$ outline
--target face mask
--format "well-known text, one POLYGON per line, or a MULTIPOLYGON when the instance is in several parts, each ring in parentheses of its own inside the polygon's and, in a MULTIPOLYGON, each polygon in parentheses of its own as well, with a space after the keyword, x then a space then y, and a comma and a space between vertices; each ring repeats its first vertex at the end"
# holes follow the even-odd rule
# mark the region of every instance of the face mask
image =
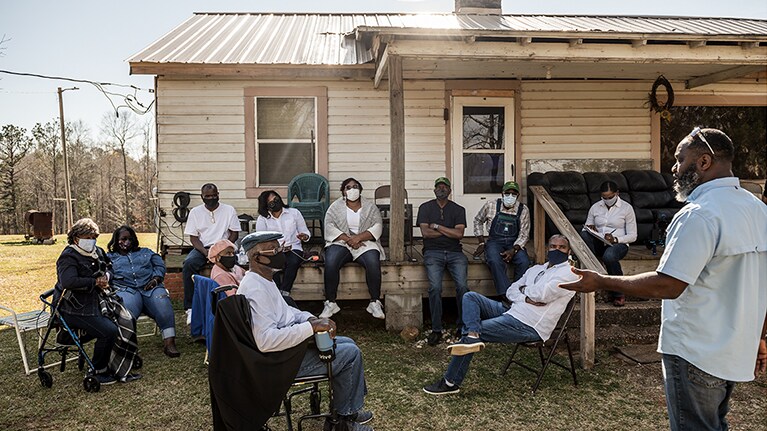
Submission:
POLYGON ((612 206, 617 202, 618 196, 616 195, 609 199, 606 199, 602 198, 603 202, 609 207, 610 206, 612 206))
POLYGON ((568 258, 568 254, 563 252, 559 250, 549 250, 547 254, 547 258, 549 263, 553 265, 556 265, 566 261, 568 258))
POLYGON ((516 202, 517 201, 517 197, 513 195, 504 195, 503 194, 502 199, 504 206, 508 207, 512 207, 516 202))
POLYGON ((236 256, 220 256, 218 261, 227 269, 230 270, 234 267, 236 260, 236 256))
POLYGON ((262 257, 268 259, 268 263, 257 262, 274 269, 277 270, 284 270, 286 262, 286 258, 284 253, 279 253, 273 256, 261 255, 257 256, 260 258, 262 257))
POLYGON ((276 198, 267 204, 267 207, 269 211, 273 212, 277 212, 279 211, 283 208, 283 204, 280 198, 276 198))
POLYGON ((96 239, 86 239, 82 238, 78 240, 78 247, 89 253, 93 251, 95 249, 96 243, 96 239))
POLYGON ((131 240, 127 240, 123 241, 119 241, 118 244, 119 248, 122 250, 126 251, 130 250, 131 246, 132 245, 131 240))
POLYGON ((346 190, 346 196, 347 200, 352 201, 357 201, 360 197, 360 191, 359 189, 351 188, 353 189, 346 190))
POLYGON ((203 201, 206 207, 211 209, 216 207, 219 201, 219 199, 218 197, 214 197, 214 198, 203 199, 203 201))
POLYGON ((447 199, 450 193, 448 190, 441 189, 437 189, 434 191, 435 197, 439 200, 443 200, 447 199))

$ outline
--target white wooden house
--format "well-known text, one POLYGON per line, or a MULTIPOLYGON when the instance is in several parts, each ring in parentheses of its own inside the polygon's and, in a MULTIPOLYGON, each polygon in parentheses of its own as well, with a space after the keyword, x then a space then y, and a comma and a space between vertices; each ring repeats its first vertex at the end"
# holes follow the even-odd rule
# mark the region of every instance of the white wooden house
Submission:
MULTIPOLYGON (((131 73, 155 75, 160 206, 166 213, 161 224, 166 243, 178 243, 182 231, 171 215, 173 192, 182 191, 197 193, 204 182, 216 182, 223 201, 235 206, 239 213, 256 214, 258 193, 269 188, 284 193, 289 179, 299 172, 314 171, 330 179, 332 199, 339 196, 340 181, 351 176, 361 181, 368 197, 378 185, 392 184, 392 214, 403 213, 405 188, 414 207, 433 197, 433 180, 444 175, 453 180, 453 199, 466 207, 470 219, 485 200, 498 194, 488 184, 516 178, 524 186, 529 169, 551 161, 610 159, 660 168, 662 127, 659 115, 648 108, 648 94, 657 77, 666 76, 675 91, 675 105, 767 106, 767 20, 716 18, 627 16, 561 16, 501 14, 500 0, 457 0, 454 14, 263 13, 198 13, 129 59, 131 73), (478 118, 492 122, 481 146, 469 136, 479 127, 478 118)), ((426 284, 422 269, 405 274, 402 242, 404 221, 395 217, 391 223, 390 265, 383 277, 388 310, 390 296, 409 297, 418 307, 426 284)), ((470 270, 470 287, 486 285, 488 275, 470 270)), ((321 298, 322 285, 307 280, 315 297, 321 298)))

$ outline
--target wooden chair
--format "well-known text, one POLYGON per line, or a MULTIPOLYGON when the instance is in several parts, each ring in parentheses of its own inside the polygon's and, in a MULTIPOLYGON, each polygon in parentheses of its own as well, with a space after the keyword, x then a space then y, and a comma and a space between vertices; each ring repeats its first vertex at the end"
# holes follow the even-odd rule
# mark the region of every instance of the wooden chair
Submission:
MULTIPOLYGON (((391 196, 391 185, 383 185, 376 188, 374 192, 374 202, 381 212, 384 226, 383 234, 381 240, 382 245, 388 245, 388 240, 389 224, 391 216, 390 212, 391 206, 390 198, 391 196), (380 203, 385 200, 387 203, 380 203)), ((413 208, 409 203, 407 190, 404 190, 405 206, 405 241, 408 245, 408 251, 406 253, 410 259, 413 255, 413 208)))
POLYGON ((531 371, 537 374, 537 378, 532 388, 532 393, 535 394, 549 365, 554 364, 570 372, 573 380, 573 384, 577 387, 577 380, 572 351, 567 332, 567 324, 573 312, 575 301, 575 296, 568 303, 551 337, 546 341, 519 343, 515 344, 510 357, 506 363, 502 371, 502 376, 506 373, 512 363, 516 364, 527 370, 531 371), (537 349, 540 360, 540 369, 535 368, 519 361, 515 356, 520 346, 530 348, 537 349), (569 366, 553 359, 557 347, 562 340, 565 344, 567 349, 569 361, 569 366), (548 352, 544 355, 544 349, 548 352))

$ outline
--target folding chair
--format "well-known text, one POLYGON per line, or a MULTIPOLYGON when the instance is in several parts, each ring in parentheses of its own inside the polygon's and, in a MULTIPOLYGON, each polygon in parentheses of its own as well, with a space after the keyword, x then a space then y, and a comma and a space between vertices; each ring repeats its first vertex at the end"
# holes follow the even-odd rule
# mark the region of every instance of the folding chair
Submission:
POLYGON ((0 304, 0 308, 10 314, 0 317, 0 325, 12 326, 15 330, 26 375, 30 375, 35 370, 31 370, 29 365, 24 338, 24 333, 41 329, 46 329, 50 316, 49 312, 44 309, 31 311, 22 313, 16 313, 13 309, 0 304))
MULTIPOLYGON (((374 192, 374 202, 381 212, 384 226, 383 235, 381 239, 382 245, 388 246, 388 235, 391 216, 391 185, 383 185, 376 188, 374 192), (387 201, 388 203, 382 203, 379 201, 387 201)), ((407 190, 404 190, 405 206, 405 240, 408 245, 409 252, 405 251, 408 258, 412 260, 413 252, 413 209, 411 204, 409 203, 407 190)))
POLYGON ((136 321, 136 330, 137 338, 141 338, 153 336, 157 335, 159 328, 154 320, 152 320, 149 316, 142 314, 136 321), (147 331, 145 332, 140 332, 139 327, 146 327, 147 331))
POLYGON ((504 375, 512 363, 516 364, 524 368, 537 374, 537 378, 535 383, 532 388, 532 393, 535 394, 542 380, 544 374, 549 364, 554 364, 570 372, 572 376, 574 385, 577 386, 577 381, 572 351, 567 332, 567 324, 573 312, 575 301, 575 296, 573 296, 567 305, 551 337, 546 341, 519 343, 515 344, 514 348, 502 371, 502 375, 504 375), (520 346, 537 349, 541 365, 540 369, 534 368, 514 358, 520 346), (566 345, 569 359, 569 366, 561 363, 553 359, 557 346, 563 340, 566 345), (549 349, 547 354, 544 356, 544 348, 549 349))

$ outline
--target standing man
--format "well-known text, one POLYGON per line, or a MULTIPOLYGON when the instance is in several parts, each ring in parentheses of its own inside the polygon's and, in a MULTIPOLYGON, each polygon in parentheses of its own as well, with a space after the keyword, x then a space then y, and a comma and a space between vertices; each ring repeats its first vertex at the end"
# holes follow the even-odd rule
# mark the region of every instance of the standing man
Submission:
MULTIPOLYGON (((629 250, 628 244, 637 240, 637 229, 636 218, 633 208, 630 204, 619 197, 619 191, 617 183, 610 181, 606 181, 600 185, 601 200, 592 205, 588 213, 586 222, 580 234, 586 244, 595 256, 601 258, 609 275, 623 275, 620 260, 625 257, 629 250), (599 239, 594 235, 599 235, 599 239)), ((615 307, 622 307, 625 303, 625 295, 620 292, 609 292, 611 301, 615 307)))
POLYGON ((492 275, 496 291, 500 297, 504 294, 513 281, 518 281, 531 264, 525 248, 529 237, 530 219, 528 208, 518 200, 520 192, 518 184, 512 180, 503 185, 500 199, 493 201, 488 201, 480 210, 474 218, 474 235, 479 239, 479 245, 473 255, 479 256, 484 252, 486 256, 486 261, 492 275), (514 271, 514 277, 511 281, 507 274, 507 263, 512 264, 514 271), (482 233, 485 226, 489 237, 486 243, 482 233))
POLYGON ((577 282, 560 284, 562 288, 584 292, 606 289, 641 297, 664 299, 658 350, 663 356, 663 375, 671 429, 719 430, 727 428, 728 403, 736 382, 750 381, 767 367, 767 346, 764 339, 767 323, 767 207, 749 192, 741 188, 731 169, 734 152, 733 144, 727 135, 716 129, 696 128, 676 146, 676 163, 672 169, 678 200, 688 202, 674 217, 667 230, 666 246, 656 271, 627 277, 605 276, 591 271, 572 269, 581 279, 577 282))
POLYGON ((417 220, 423 239, 423 248, 424 262, 429 282, 429 304, 432 322, 432 331, 428 337, 427 344, 434 347, 440 342, 442 335, 442 280, 445 269, 449 271, 454 281, 456 292, 456 300, 458 311, 458 320, 457 325, 458 331, 463 326, 461 318, 461 303, 463 294, 467 292, 467 275, 468 261, 462 250, 461 241, 466 225, 465 208, 448 199, 451 191, 449 178, 440 177, 435 180, 435 198, 420 205, 417 220))
POLYGON ((187 325, 191 324, 191 312, 194 289, 192 276, 199 273, 207 262, 208 248, 221 239, 227 239, 233 243, 237 240, 240 229, 239 221, 234 208, 228 204, 219 203, 219 193, 215 184, 207 183, 202 186, 201 193, 203 204, 193 208, 189 213, 184 231, 184 235, 189 235, 193 248, 184 261, 182 269, 184 292, 184 307, 186 314, 187 325))

